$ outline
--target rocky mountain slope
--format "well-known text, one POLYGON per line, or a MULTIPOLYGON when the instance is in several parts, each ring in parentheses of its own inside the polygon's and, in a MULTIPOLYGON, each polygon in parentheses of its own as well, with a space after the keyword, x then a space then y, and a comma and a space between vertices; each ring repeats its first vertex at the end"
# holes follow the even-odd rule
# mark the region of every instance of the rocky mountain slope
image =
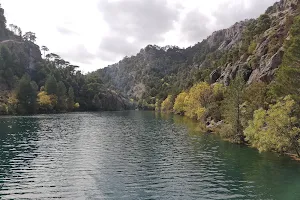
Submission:
POLYGON ((252 19, 238 22, 227 29, 214 32, 211 36, 199 43, 191 47, 184 49, 176 47, 159 47, 154 45, 150 45, 140 51, 137 55, 130 57, 126 57, 118 63, 99 70, 95 73, 101 77, 107 86, 121 92, 131 98, 138 100, 142 100, 149 104, 153 104, 156 99, 163 99, 169 94, 175 93, 188 88, 196 82, 201 81, 207 81, 211 83, 220 82, 226 85, 234 78, 238 72, 241 72, 248 83, 259 81, 268 82, 272 81, 275 71, 282 63, 282 59, 284 52, 284 44, 289 38, 289 31, 293 21, 294 17, 300 15, 300 4, 298 0, 282 0, 270 7, 257 19, 252 19))
MULTIPOLYGON (((226 83, 235 76, 236 72, 240 70, 245 70, 248 77, 249 75, 248 82, 251 83, 260 80, 265 82, 269 82, 273 79, 274 73, 281 63, 284 52, 284 42, 288 37, 289 29, 295 16, 299 14, 299 1, 295 0, 282 0, 276 3, 266 11, 264 20, 269 26, 259 34, 254 35, 251 43, 250 50, 248 46, 248 52, 245 52, 236 62, 228 63, 224 66, 222 66, 220 76, 217 80, 226 83)), ((250 31, 252 27, 256 28, 260 23, 258 18, 258 24, 257 21, 250 22, 250 24, 239 31, 233 31, 237 35, 239 35, 238 39, 234 39, 235 46, 243 46, 243 33, 250 31)), ((228 31, 232 31, 231 27, 228 31)))

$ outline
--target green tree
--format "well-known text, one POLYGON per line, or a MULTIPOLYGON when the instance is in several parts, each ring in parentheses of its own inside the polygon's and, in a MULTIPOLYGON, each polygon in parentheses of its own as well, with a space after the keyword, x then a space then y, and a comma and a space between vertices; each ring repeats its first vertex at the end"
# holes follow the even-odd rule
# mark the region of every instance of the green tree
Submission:
POLYGON ((19 26, 17 32, 20 39, 22 39, 22 31, 20 27, 19 26))
POLYGON ((57 88, 57 94, 58 102, 57 107, 59 111, 65 111, 67 108, 67 98, 66 93, 67 95, 67 90, 64 83, 61 80, 59 83, 58 81, 57 88))
POLYGON ((260 82, 255 82, 245 88, 243 95, 243 102, 244 100, 242 111, 243 115, 243 119, 242 121, 243 127, 247 127, 247 122, 253 118, 254 111, 259 109, 260 108, 266 108, 267 106, 268 97, 267 92, 268 94, 268 88, 266 83, 260 82))
POLYGON ((249 46, 248 49, 248 54, 251 54, 249 55, 253 54, 253 53, 255 50, 257 46, 257 43, 254 41, 252 41, 249 46))
POLYGON ((284 58, 283 60, 285 65, 294 66, 294 65, 299 66, 300 64, 300 22, 300 16, 298 16, 294 18, 294 22, 290 30, 290 39, 286 41, 285 46, 286 50, 285 51, 284 58))
POLYGON ((6 19, 4 15, 4 10, 1 6, 1 3, 0 5, 0 37, 1 39, 5 37, 6 35, 6 19))
POLYGON ((293 98, 299 100, 300 94, 300 67, 281 66, 277 72, 276 71, 276 76, 274 82, 271 84, 270 93, 275 99, 279 97, 283 97, 288 95, 292 95, 293 98))
POLYGON ((31 79, 29 75, 27 74, 25 74, 21 79, 16 89, 16 95, 19 102, 19 112, 23 114, 29 113, 30 114, 35 113, 36 106, 37 92, 37 91, 35 87, 36 83, 35 82, 31 82, 31 79))
POLYGON ((75 103, 74 96, 74 91, 72 87, 69 87, 68 93, 68 97, 67 106, 69 111, 72 111, 74 108, 74 101, 75 103))
POLYGON ((264 14, 260 16, 257 21, 257 25, 255 29, 255 31, 257 34, 261 34, 262 33, 268 29, 269 29, 271 25, 271 21, 272 23, 270 16, 268 14, 264 14))
POLYGON ((35 33, 31 32, 27 32, 23 35, 23 39, 34 43, 36 41, 36 37, 37 38, 35 33))
POLYGON ((48 76, 48 77, 45 84, 45 91, 48 93, 46 94, 52 95, 56 95, 57 93, 57 82, 54 76, 52 75, 48 76))
POLYGON ((274 150, 278 152, 283 153, 289 152, 296 153, 300 158, 300 137, 299 114, 299 105, 293 100, 291 96, 288 96, 283 99, 278 101, 275 105, 271 105, 269 110, 260 109, 255 111, 254 118, 249 124, 245 131, 246 140, 250 142, 252 146, 258 148, 260 152, 265 151, 269 151, 274 150))
POLYGON ((300 101, 300 63, 300 16, 294 18, 294 22, 290 30, 290 39, 285 41, 285 51, 283 59, 283 64, 276 73, 275 81, 272 83, 270 92, 275 98, 282 97, 289 95, 291 95, 295 100, 300 101))
POLYGON ((46 52, 50 51, 49 50, 48 47, 44 46, 41 47, 42 52, 43 50, 44 58, 46 58, 46 52))
POLYGON ((95 110, 97 110, 101 109, 101 101, 98 94, 95 94, 92 103, 93 101, 93 105, 95 108, 95 110))
POLYGON ((244 142, 244 139, 242 123, 242 116, 241 107, 243 103, 243 94, 245 86, 245 82, 243 78, 241 76, 237 76, 234 80, 231 81, 230 85, 227 90, 223 103, 223 116, 226 124, 225 127, 224 131, 221 131, 221 135, 227 139, 237 143, 241 143, 244 142))
POLYGON ((224 93, 225 95, 226 88, 224 85, 219 83, 215 83, 212 87, 213 87, 213 97, 209 104, 207 106, 207 115, 213 119, 213 120, 218 121, 222 120, 222 115, 221 110, 222 102, 224 99, 224 93))

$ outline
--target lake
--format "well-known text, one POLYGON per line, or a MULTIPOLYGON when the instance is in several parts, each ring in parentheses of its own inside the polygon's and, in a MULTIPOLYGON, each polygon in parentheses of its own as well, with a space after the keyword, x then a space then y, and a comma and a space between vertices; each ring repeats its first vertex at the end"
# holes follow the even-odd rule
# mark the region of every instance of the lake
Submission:
POLYGON ((300 162, 296 162, 285 156, 279 156, 273 153, 266 153, 260 154, 254 149, 229 143, 221 140, 218 136, 199 132, 197 123, 183 117, 152 112, 132 111, 124 112, 77 113, 53 115, 42 115, 23 117, 0 117, 0 199, 51 199, 55 198, 66 199, 213 199, 285 199, 300 199, 300 162))

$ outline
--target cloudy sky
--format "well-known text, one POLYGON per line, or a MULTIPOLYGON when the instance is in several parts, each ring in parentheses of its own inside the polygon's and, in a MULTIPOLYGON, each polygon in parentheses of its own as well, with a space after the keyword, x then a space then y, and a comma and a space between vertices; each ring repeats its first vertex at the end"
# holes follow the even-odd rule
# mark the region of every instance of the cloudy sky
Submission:
POLYGON ((148 44, 167 45, 176 45, 182 47, 186 47, 200 41, 210 35, 213 31, 228 27, 238 21, 250 18, 256 18, 266 10, 266 8, 273 4, 277 0, 25 0, 1 0, 2 7, 5 9, 5 13, 8 23, 20 26, 24 32, 29 31, 35 32, 38 38, 36 42, 40 45, 45 45, 53 52, 74 64, 81 66, 81 70, 85 72, 95 70, 116 62, 125 56, 135 55, 142 48, 148 44))

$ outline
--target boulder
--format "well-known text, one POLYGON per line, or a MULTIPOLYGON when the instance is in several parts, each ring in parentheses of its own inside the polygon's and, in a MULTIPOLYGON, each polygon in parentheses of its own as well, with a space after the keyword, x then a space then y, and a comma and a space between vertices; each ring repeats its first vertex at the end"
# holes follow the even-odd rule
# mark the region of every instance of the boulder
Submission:
POLYGON ((218 78, 219 79, 221 75, 221 71, 219 68, 214 70, 213 71, 210 75, 210 82, 213 83, 217 82, 218 78))

